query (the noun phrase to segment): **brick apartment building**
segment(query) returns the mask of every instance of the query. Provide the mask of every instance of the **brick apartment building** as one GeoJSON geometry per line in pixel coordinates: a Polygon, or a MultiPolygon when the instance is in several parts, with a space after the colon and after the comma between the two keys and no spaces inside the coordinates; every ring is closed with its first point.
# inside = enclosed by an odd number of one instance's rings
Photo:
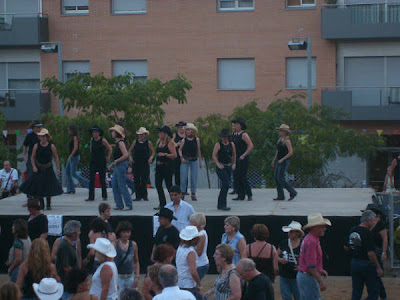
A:
{"type": "Polygon", "coordinates": [[[188,103],[184,105],[171,104],[165,107],[167,123],[183,119],[188,121],[212,113],[230,114],[234,108],[256,98],[262,107],[266,107],[280,89],[284,96],[294,92],[307,92],[307,51],[291,51],[287,44],[292,37],[310,37],[312,41],[312,102],[342,108],[350,114],[347,120],[340,120],[347,126],[373,134],[380,128],[389,136],[387,148],[383,150],[378,159],[363,162],[354,158],[335,163],[333,169],[341,169],[345,164],[349,177],[367,178],[371,181],[381,181],[393,152],[399,151],[400,143],[393,131],[399,125],[400,103],[400,1],[362,1],[363,6],[354,1],[339,0],[338,6],[326,6],[324,1],[314,0],[55,0],[0,0],[0,106],[7,119],[8,143],[15,146],[21,143],[28,123],[44,110],[59,114],[59,102],[40,89],[40,80],[59,73],[58,54],[41,52],[40,47],[43,42],[61,42],[63,80],[68,80],[76,71],[93,74],[102,72],[107,76],[118,75],[129,71],[142,78],[155,77],[167,80],[181,73],[192,81],[193,88],[188,94],[188,103]],[[15,130],[20,130],[20,136],[16,137],[15,130]]]}

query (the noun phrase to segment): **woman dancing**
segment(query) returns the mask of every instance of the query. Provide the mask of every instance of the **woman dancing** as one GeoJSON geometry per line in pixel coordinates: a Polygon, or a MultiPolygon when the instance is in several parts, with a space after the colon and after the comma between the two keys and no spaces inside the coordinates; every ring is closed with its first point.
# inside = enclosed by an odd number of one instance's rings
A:
{"type": "MultiPolygon", "coordinates": [[[[174,126],[176,126],[178,131],[177,132],[173,134],[173,140],[177,146],[176,149],[177,154],[177,158],[174,161],[174,169],[173,173],[174,177],[175,185],[180,186],[180,174],[181,158],[179,155],[179,148],[182,142],[185,137],[185,130],[186,122],[182,121],[180,121],[174,126]]],[[[185,192],[187,191],[182,191],[185,192]]]]}

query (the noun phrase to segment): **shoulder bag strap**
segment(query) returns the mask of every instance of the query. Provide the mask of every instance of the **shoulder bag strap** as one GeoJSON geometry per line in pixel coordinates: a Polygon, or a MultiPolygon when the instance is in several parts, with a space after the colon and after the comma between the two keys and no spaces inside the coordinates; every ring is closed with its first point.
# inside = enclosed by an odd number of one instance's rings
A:
{"type": "MultiPolygon", "coordinates": [[[[132,243],[133,242],[129,241],[129,245],[124,257],[119,263],[117,266],[118,269],[125,261],[132,247],[132,243]]],[[[118,240],[117,243],[119,242],[118,240]]]]}
{"type": "Polygon", "coordinates": [[[288,245],[292,256],[295,262],[295,265],[297,265],[297,260],[294,254],[294,252],[289,238],[288,241],[288,245]]]}
{"type": "Polygon", "coordinates": [[[5,186],[6,190],[7,189],[8,184],[11,178],[12,174],[14,170],[15,169],[11,169],[11,171],[5,186]]]}

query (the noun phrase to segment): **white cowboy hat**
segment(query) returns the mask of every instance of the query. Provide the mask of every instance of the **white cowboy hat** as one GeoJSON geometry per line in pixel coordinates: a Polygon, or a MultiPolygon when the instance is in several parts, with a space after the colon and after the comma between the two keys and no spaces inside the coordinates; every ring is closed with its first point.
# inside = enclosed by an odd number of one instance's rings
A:
{"type": "Polygon", "coordinates": [[[139,130],[136,131],[136,134],[140,135],[141,134],[149,134],[149,131],[144,127],[140,127],[139,130]]]}
{"type": "Polygon", "coordinates": [[[38,136],[42,136],[47,135],[50,141],[52,139],[51,135],[49,133],[48,129],[44,128],[43,127],[40,131],[40,132],[37,133],[38,136]]]}
{"type": "Polygon", "coordinates": [[[200,236],[198,231],[196,227],[194,226],[186,226],[185,228],[181,230],[179,236],[182,240],[189,241],[199,236],[200,236]]]}
{"type": "Polygon", "coordinates": [[[63,284],[59,283],[53,278],[43,278],[40,282],[39,284],[35,283],[33,283],[33,288],[38,298],[42,300],[58,300],[62,297],[64,290],[63,284]]]}
{"type": "Polygon", "coordinates": [[[125,131],[123,127],[119,125],[114,125],[113,127],[109,128],[110,131],[114,131],[121,135],[122,138],[125,138],[125,131]]]}
{"type": "Polygon", "coordinates": [[[308,218],[308,224],[303,227],[303,230],[313,227],[318,226],[326,225],[331,226],[331,224],[330,220],[323,218],[322,214],[321,213],[318,213],[314,214],[308,215],[307,220],[308,218]]]}
{"type": "Polygon", "coordinates": [[[116,250],[112,243],[107,239],[105,238],[97,238],[94,244],[89,244],[87,247],[87,248],[96,250],[97,251],[101,253],[110,258],[113,258],[117,255],[116,250]]]}
{"type": "Polygon", "coordinates": [[[283,232],[297,231],[301,232],[302,235],[304,235],[304,233],[302,229],[302,225],[299,222],[293,221],[287,226],[283,226],[282,229],[283,232]]]}
{"type": "Polygon", "coordinates": [[[281,126],[276,128],[278,130],[287,131],[285,132],[291,133],[291,131],[289,126],[285,124],[281,124],[281,126]]]}
{"type": "Polygon", "coordinates": [[[198,132],[198,130],[196,126],[192,123],[187,123],[185,127],[185,131],[187,129],[191,129],[195,131],[196,132],[198,132]]]}

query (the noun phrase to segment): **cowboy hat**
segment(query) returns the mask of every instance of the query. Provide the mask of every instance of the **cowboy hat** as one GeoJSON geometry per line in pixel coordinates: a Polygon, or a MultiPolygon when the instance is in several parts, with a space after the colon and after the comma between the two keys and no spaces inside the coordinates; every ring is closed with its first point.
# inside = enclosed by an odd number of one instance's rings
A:
{"type": "Polygon", "coordinates": [[[285,132],[291,133],[290,127],[289,126],[285,124],[281,124],[281,126],[276,128],[276,130],[287,131],[285,132]]]}
{"type": "Polygon", "coordinates": [[[50,141],[52,139],[51,135],[50,135],[48,130],[46,128],[42,128],[40,131],[40,132],[37,133],[38,136],[42,136],[47,135],[50,141]]]}
{"type": "Polygon", "coordinates": [[[382,209],[382,208],[375,204],[371,203],[369,204],[368,204],[365,210],[361,210],[361,212],[364,212],[366,210],[370,210],[374,212],[376,214],[380,216],[384,216],[385,215],[383,210],[382,209]]]}
{"type": "Polygon", "coordinates": [[[242,118],[237,118],[231,121],[233,123],[237,123],[241,125],[242,129],[242,130],[246,130],[247,128],[247,126],[245,122],[242,118]]]}
{"type": "Polygon", "coordinates": [[[119,134],[122,138],[125,138],[125,131],[123,127],[119,125],[114,125],[113,127],[109,128],[110,131],[114,131],[119,134]]]}
{"type": "Polygon", "coordinates": [[[34,120],[31,124],[30,128],[31,126],[32,130],[34,127],[42,127],[44,126],[43,122],[42,122],[38,120],[34,120]]]}
{"type": "Polygon", "coordinates": [[[136,134],[140,135],[141,134],[149,134],[149,131],[144,127],[140,127],[139,130],[136,131],[136,134]]]}
{"type": "Polygon", "coordinates": [[[92,133],[94,131],[98,131],[101,136],[104,134],[104,131],[96,125],[93,125],[93,127],[89,129],[89,132],[92,133]]]}
{"type": "Polygon", "coordinates": [[[61,283],[57,283],[57,281],[53,278],[43,278],[40,282],[39,284],[35,283],[33,283],[33,288],[38,298],[42,300],[58,300],[62,297],[64,290],[63,284],[61,283]]]}
{"type": "Polygon", "coordinates": [[[161,208],[160,212],[155,214],[155,216],[163,217],[169,219],[170,221],[174,219],[175,220],[177,220],[176,216],[175,218],[172,211],[173,210],[171,210],[167,208],[161,208]]]}
{"type": "Polygon", "coordinates": [[[301,232],[302,235],[304,235],[304,233],[302,229],[302,225],[299,222],[293,221],[287,226],[283,226],[282,229],[283,232],[297,231],[301,232]]]}
{"type": "Polygon", "coordinates": [[[218,136],[221,137],[230,137],[232,136],[229,129],[223,128],[225,129],[220,130],[222,131],[218,133],[218,136]]]}
{"type": "Polygon", "coordinates": [[[307,220],[308,218],[308,224],[303,227],[303,230],[306,230],[305,229],[317,226],[321,226],[326,225],[331,226],[331,222],[327,219],[323,218],[322,214],[321,213],[318,213],[314,214],[308,215],[307,220]]]}
{"type": "Polygon", "coordinates": [[[163,125],[164,126],[160,126],[162,127],[155,129],[160,132],[164,132],[168,134],[168,137],[169,135],[172,139],[172,132],[169,126],[163,125]]]}
{"type": "Polygon", "coordinates": [[[179,237],[183,240],[188,241],[192,240],[200,235],[196,227],[194,226],[186,226],[185,228],[180,231],[179,237]]]}
{"type": "Polygon", "coordinates": [[[187,123],[183,121],[180,121],[176,124],[174,125],[177,127],[182,126],[186,126],[187,123]]]}
{"type": "Polygon", "coordinates": [[[198,130],[196,126],[192,123],[187,123],[185,127],[185,130],[190,129],[195,130],[193,131],[198,132],[198,130]]]}
{"type": "Polygon", "coordinates": [[[89,249],[93,249],[101,253],[110,258],[114,258],[116,255],[116,250],[115,248],[108,239],[104,238],[97,238],[94,244],[90,244],[86,247],[89,249]]]}

